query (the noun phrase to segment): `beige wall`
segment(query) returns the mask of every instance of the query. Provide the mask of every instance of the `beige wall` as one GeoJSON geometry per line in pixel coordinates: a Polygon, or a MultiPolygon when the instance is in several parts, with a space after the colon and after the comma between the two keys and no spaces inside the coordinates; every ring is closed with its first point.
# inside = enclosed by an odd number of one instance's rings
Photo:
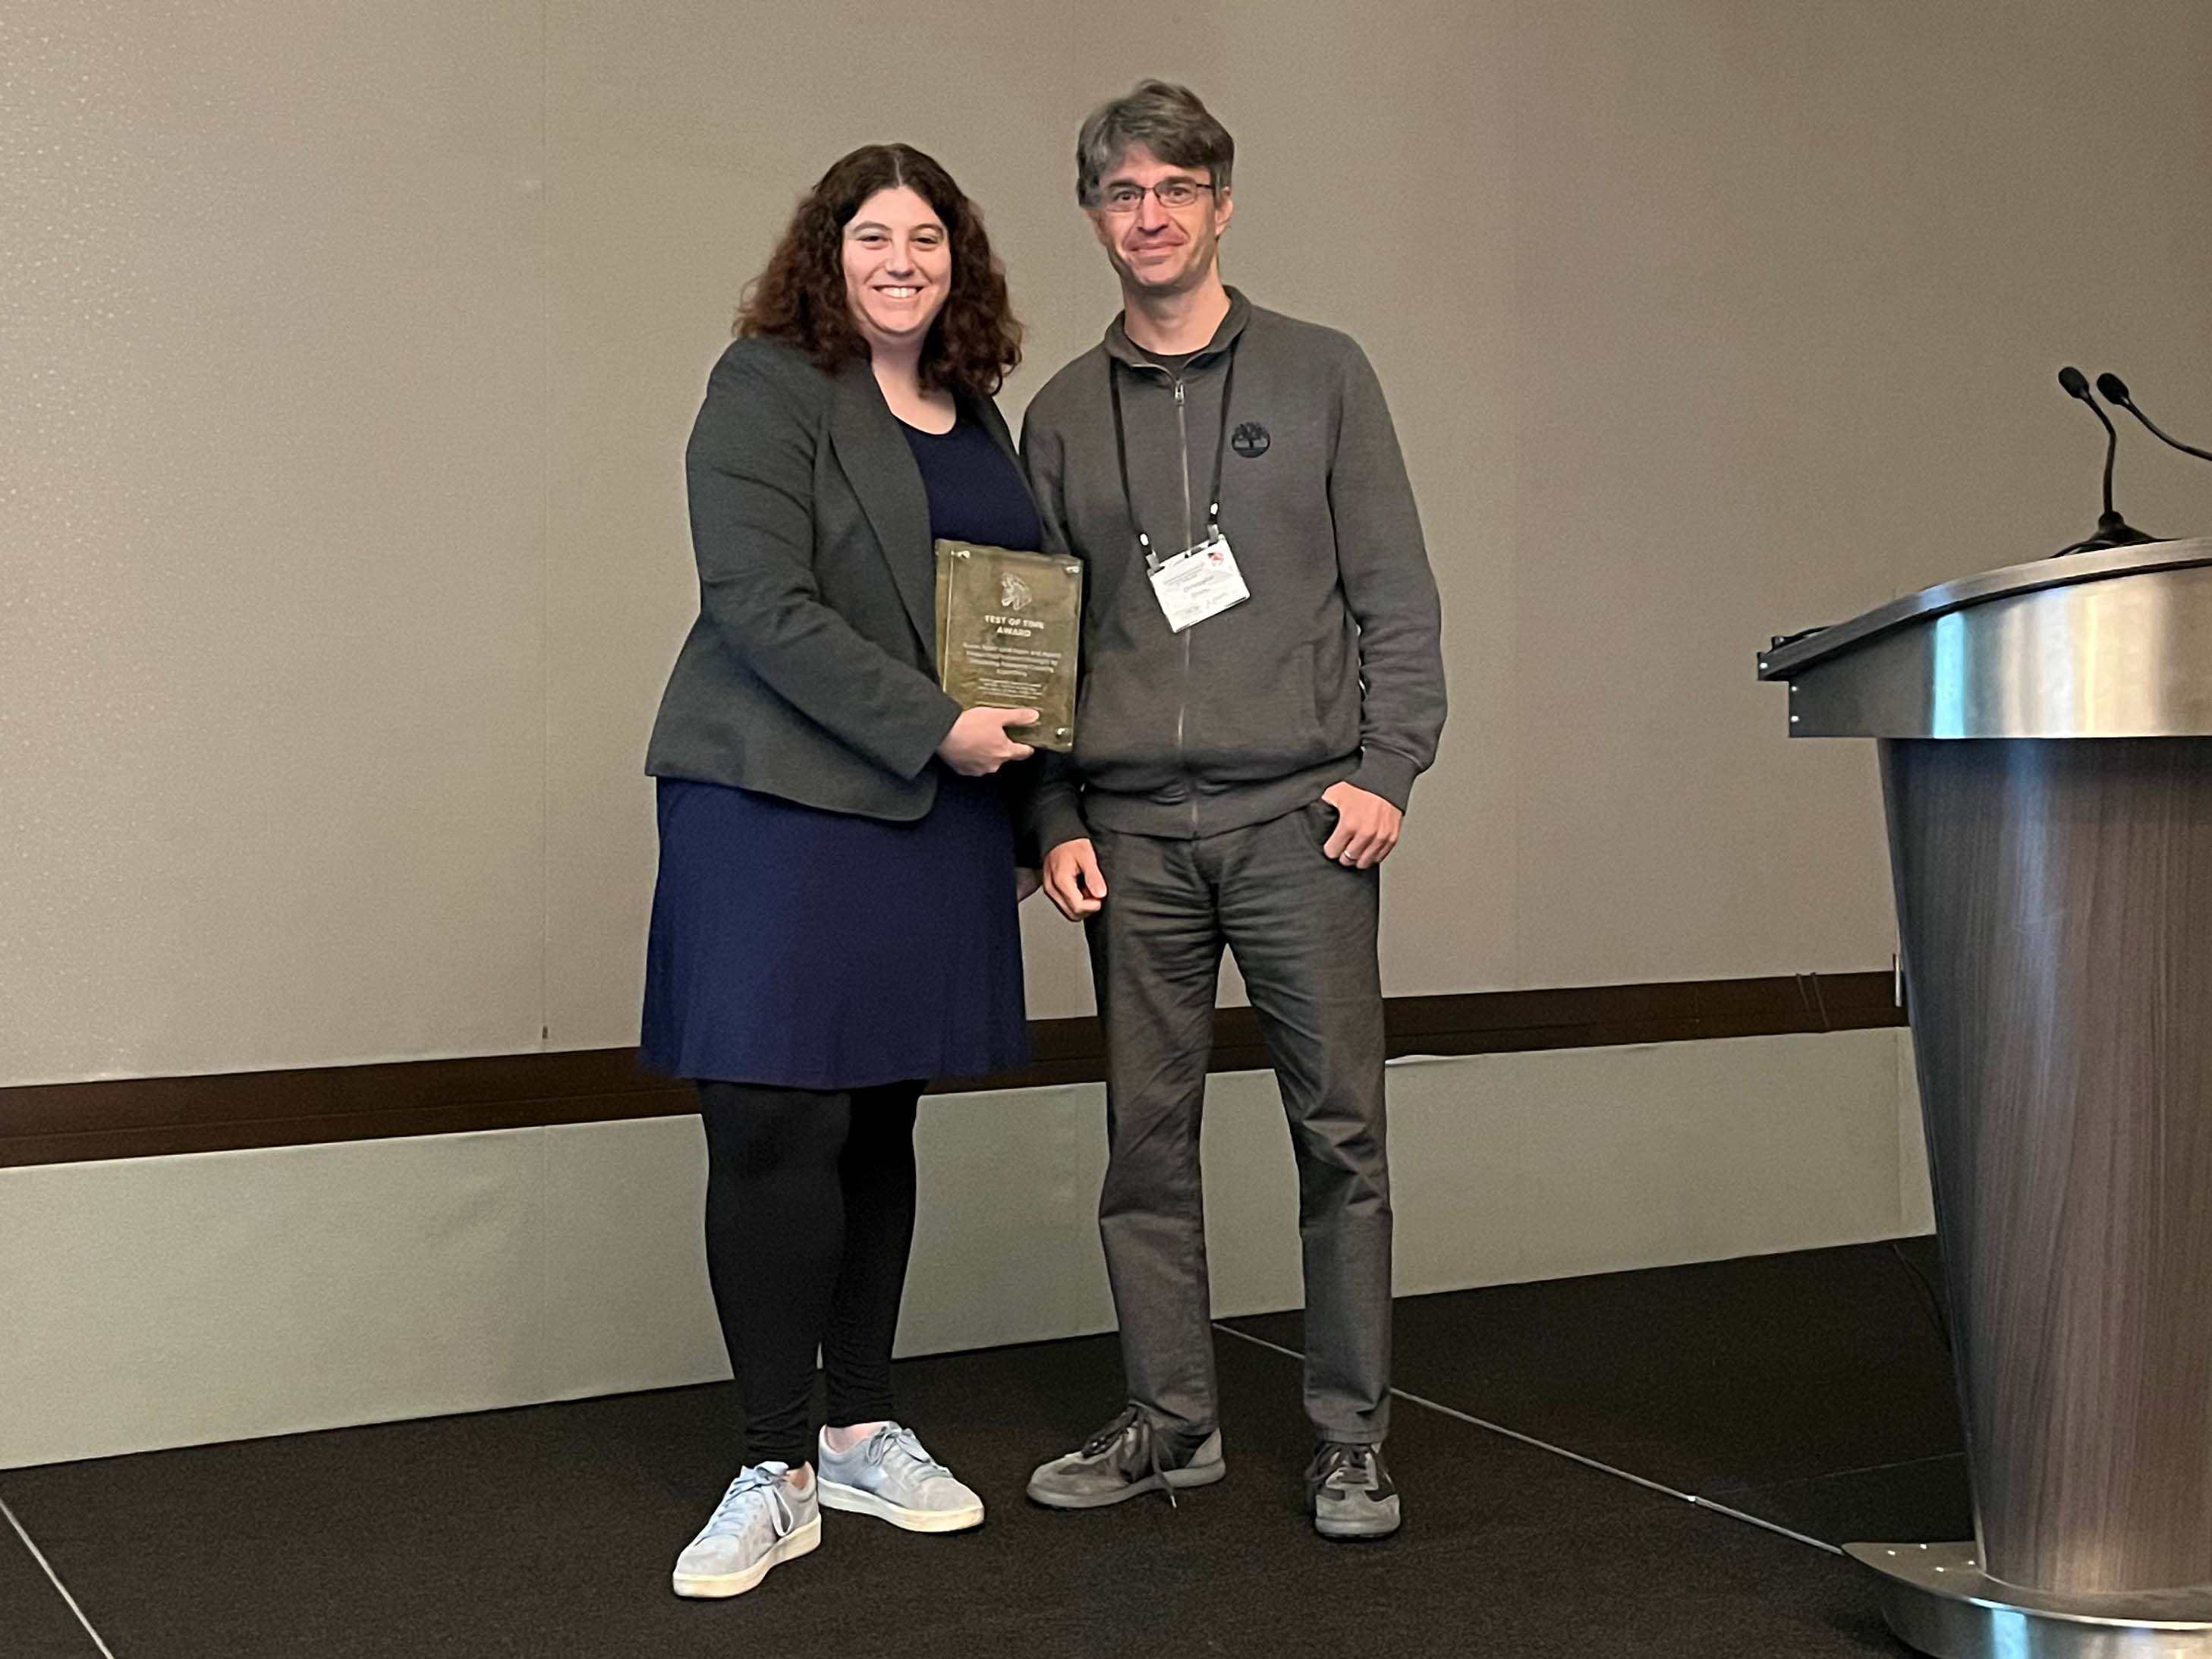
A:
{"type": "MultiPolygon", "coordinates": [[[[2212,12],[2187,0],[2105,4],[1746,6],[1723,0],[1173,6],[757,4],[290,0],[212,8],[27,0],[0,19],[0,1083],[629,1042],[653,846],[642,735],[691,605],[679,448],[736,293],[799,188],[851,143],[896,136],[937,151],[987,208],[1034,335],[1008,410],[1103,324],[1112,286],[1067,197],[1072,126],[1091,102],[1153,70],[1192,80],[1244,144],[1230,271],[1261,301],[1352,330],[1392,394],[1446,599],[1454,720],[1389,883],[1387,977],[1394,993],[1879,966],[1891,943],[1872,760],[1862,746],[1785,744],[1779,695],[1750,678],[1765,632],[1838,617],[1923,582],[2035,554],[2085,532],[2094,509],[2095,427],[2050,385],[2059,362],[2119,368],[2175,430],[2212,433],[2212,222],[2203,213],[2212,12]]],[[[2130,516],[2171,533],[2205,527],[2212,478],[2130,441],[2121,476],[2130,516]]],[[[1034,1012],[1087,1006],[1075,936],[1030,915],[1034,1012]]]]}
{"type": "MultiPolygon", "coordinates": [[[[728,1375],[697,1238],[704,1162],[696,1116],[0,1170],[0,1467],[698,1382],[728,1375]]],[[[1399,1294],[1881,1239],[1925,1228],[1926,1183],[1906,1166],[1898,1096],[1903,1033],[1878,1031],[1397,1062],[1390,1069],[1399,1294]]],[[[933,1098],[917,1133],[922,1204],[897,1345],[910,1355],[1107,1330],[1114,1319],[1091,1214],[1104,1160],[1102,1088],[1082,1085],[933,1098]],[[1022,1179],[1003,1178],[1013,1147],[1022,1179]]],[[[1300,1304],[1296,1171],[1270,1078],[1246,1072],[1210,1079],[1203,1145],[1213,1311],[1224,1317],[1300,1304]]]]}

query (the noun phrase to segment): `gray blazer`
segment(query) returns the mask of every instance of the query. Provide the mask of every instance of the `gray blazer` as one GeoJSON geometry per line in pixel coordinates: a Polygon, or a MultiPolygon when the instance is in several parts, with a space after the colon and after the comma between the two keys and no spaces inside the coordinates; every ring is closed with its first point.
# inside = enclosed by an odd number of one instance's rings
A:
{"type": "MultiPolygon", "coordinates": [[[[824,809],[896,821],[922,817],[935,801],[937,770],[928,763],[961,710],[938,686],[933,656],[934,562],[927,496],[911,452],[865,360],[826,374],[791,346],[754,337],[733,341],[715,366],[686,452],[690,507],[702,608],[675,663],[648,744],[647,773],[727,784],[824,809]]],[[[963,400],[1012,461],[1015,454],[1005,422],[988,399],[963,400]]]]}

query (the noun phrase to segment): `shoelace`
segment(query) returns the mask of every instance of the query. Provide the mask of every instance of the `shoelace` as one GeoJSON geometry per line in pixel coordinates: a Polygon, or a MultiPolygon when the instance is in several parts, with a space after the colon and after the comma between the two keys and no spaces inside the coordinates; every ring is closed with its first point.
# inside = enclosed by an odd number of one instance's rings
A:
{"type": "Polygon", "coordinates": [[[869,1463],[880,1467],[893,1449],[901,1451],[920,1467],[925,1479],[942,1474],[950,1478],[950,1471],[927,1452],[913,1431],[895,1422],[887,1422],[872,1435],[865,1448],[864,1455],[869,1463]]]}
{"type": "Polygon", "coordinates": [[[1138,1407],[1133,1404],[1128,1406],[1114,1419],[1091,1437],[1084,1444],[1080,1455],[1087,1458],[1095,1456],[1104,1451],[1139,1420],[1140,1413],[1138,1407]]]}
{"type": "Polygon", "coordinates": [[[1359,1479],[1341,1484],[1370,1487],[1378,1484],[1373,1473],[1371,1448],[1342,1443],[1327,1443],[1318,1449],[1307,1471],[1307,1480],[1318,1488],[1338,1483],[1340,1477],[1357,1472],[1359,1479]]]}
{"type": "Polygon", "coordinates": [[[1079,1455],[1087,1458],[1101,1455],[1125,1437],[1136,1434],[1143,1443],[1150,1476],[1160,1481],[1159,1488],[1173,1508],[1180,1509],[1175,1489],[1165,1480],[1166,1470],[1161,1462],[1158,1431],[1143,1419],[1139,1407],[1132,1404],[1085,1442],[1079,1455]]]}
{"type": "Polygon", "coordinates": [[[764,1498],[769,1510],[771,1527],[778,1538],[787,1537],[796,1525],[796,1516],[782,1491],[786,1483],[781,1472],[758,1467],[744,1468],[731,1484],[720,1503],[694,1542],[715,1535],[733,1535],[743,1530],[742,1513],[756,1493],[764,1498]]]}

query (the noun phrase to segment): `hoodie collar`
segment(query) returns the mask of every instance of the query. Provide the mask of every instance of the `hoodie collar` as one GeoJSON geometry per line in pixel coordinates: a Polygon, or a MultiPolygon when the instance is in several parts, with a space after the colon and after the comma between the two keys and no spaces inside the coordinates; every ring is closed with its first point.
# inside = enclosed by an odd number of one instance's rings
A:
{"type": "MultiPolygon", "coordinates": [[[[1249,321],[1252,307],[1242,292],[1232,287],[1225,289],[1230,301],[1230,309],[1207,344],[1192,356],[1194,364],[1223,350],[1236,340],[1249,321]]],[[[1109,357],[1134,368],[1159,368],[1152,356],[1128,338],[1124,314],[1118,314],[1105,331],[1103,345],[1109,357]]]]}

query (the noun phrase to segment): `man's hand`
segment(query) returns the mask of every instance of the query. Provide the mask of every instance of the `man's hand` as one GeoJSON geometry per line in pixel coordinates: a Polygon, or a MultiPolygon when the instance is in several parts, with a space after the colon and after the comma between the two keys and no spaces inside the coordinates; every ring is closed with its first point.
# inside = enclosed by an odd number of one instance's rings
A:
{"type": "Polygon", "coordinates": [[[1049,898],[1068,920],[1076,921],[1099,911],[1108,891],[1091,840],[1080,838],[1060,843],[1046,854],[1043,871],[1043,888],[1049,898]]]}
{"type": "Polygon", "coordinates": [[[1038,710],[981,707],[963,711],[938,747],[937,753],[956,772],[966,776],[983,776],[994,773],[1004,764],[1027,759],[1033,752],[1031,746],[1012,740],[1006,733],[1008,727],[1034,725],[1041,717],[1038,710]]]}
{"type": "Polygon", "coordinates": [[[1338,823],[1324,846],[1324,854],[1348,867],[1364,870],[1380,863],[1397,844],[1402,819],[1401,811],[1382,797],[1346,782],[1337,783],[1323,793],[1321,799],[1338,810],[1338,823]]]}

